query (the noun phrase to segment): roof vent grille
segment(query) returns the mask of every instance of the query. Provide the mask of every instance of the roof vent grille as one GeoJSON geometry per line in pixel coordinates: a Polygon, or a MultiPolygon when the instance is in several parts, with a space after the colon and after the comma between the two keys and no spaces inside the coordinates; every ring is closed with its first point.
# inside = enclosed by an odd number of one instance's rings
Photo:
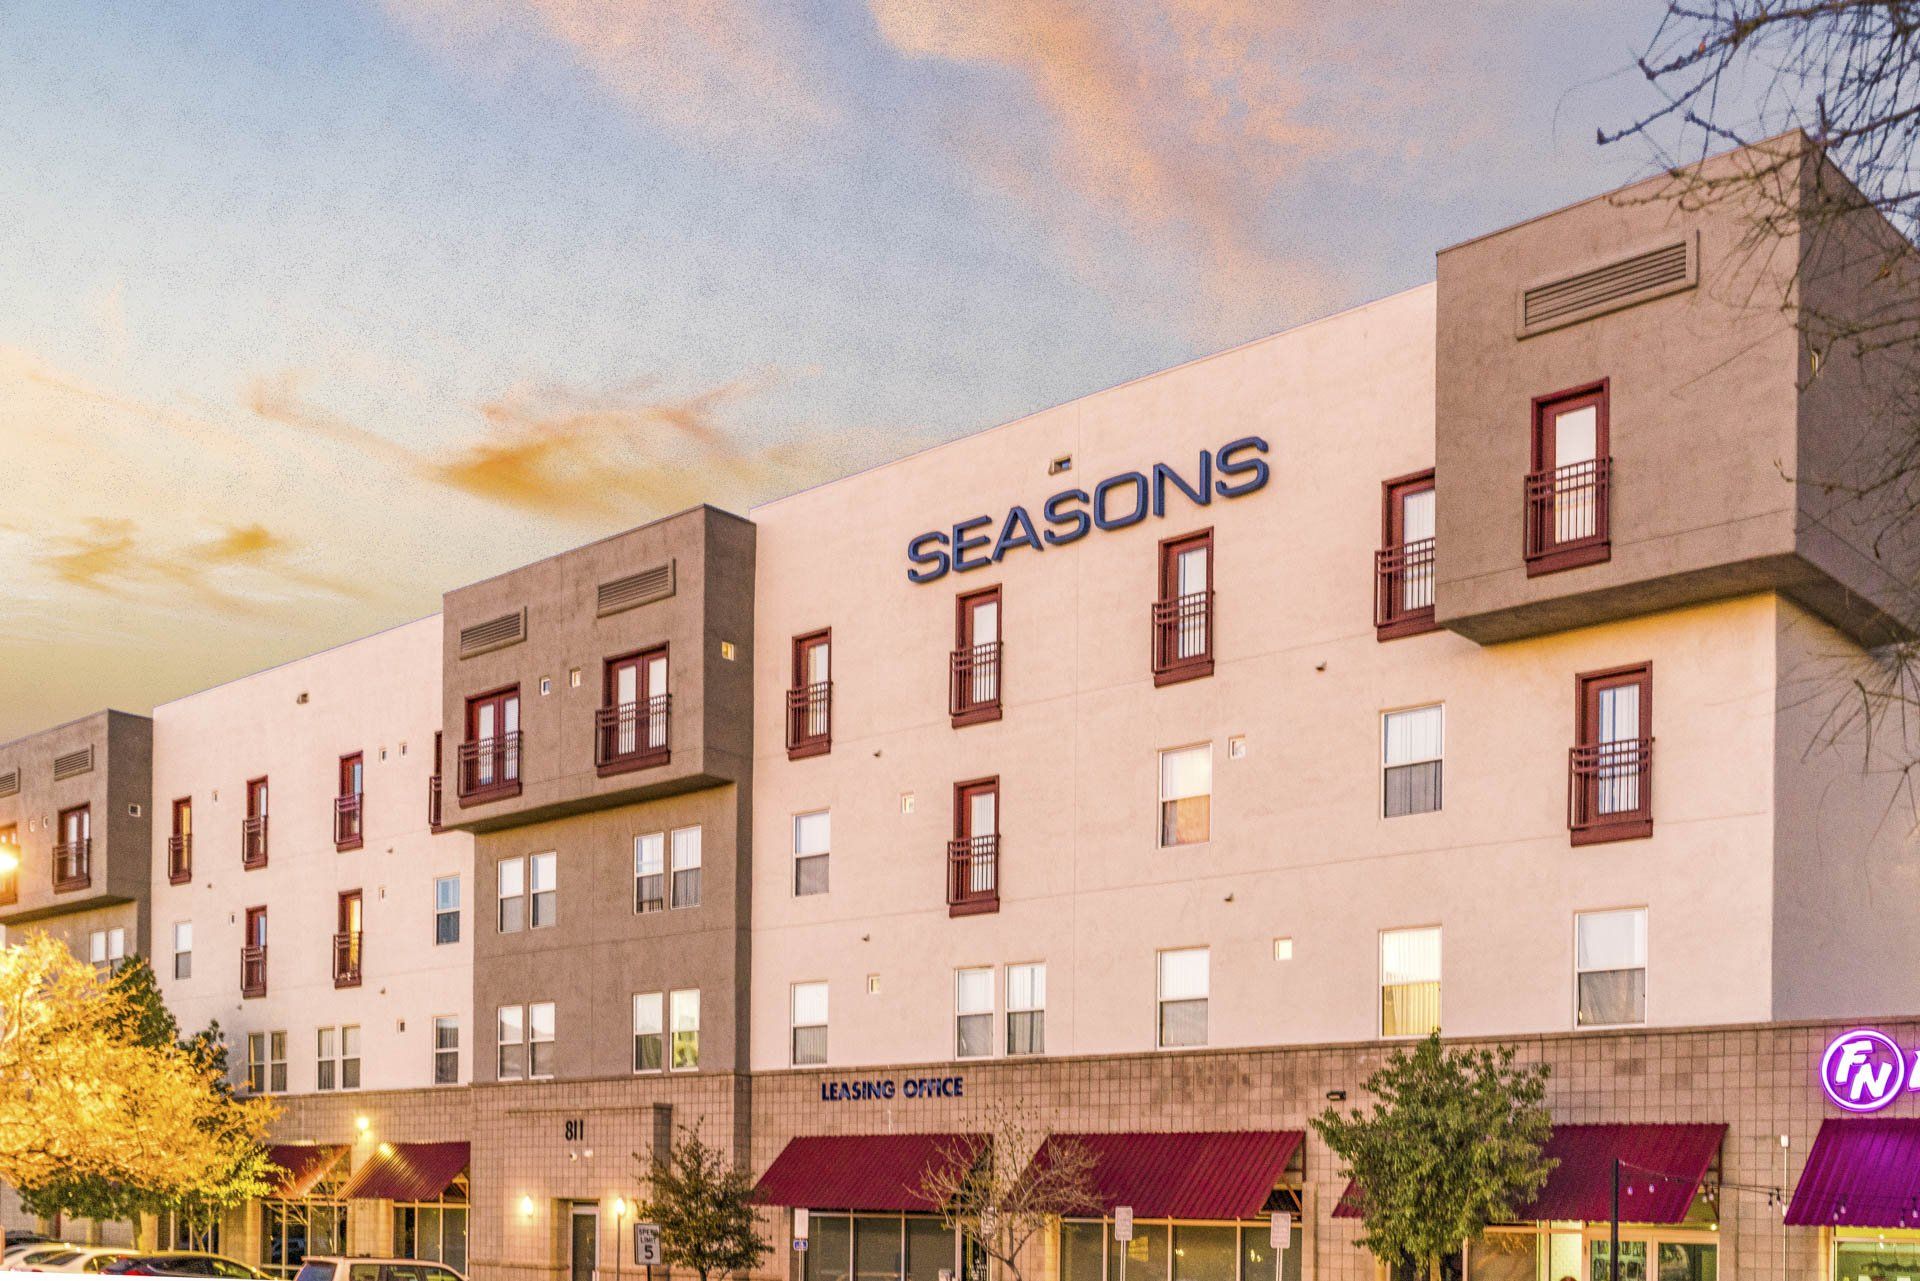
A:
{"type": "Polygon", "coordinates": [[[1689,233],[1684,237],[1584,271],[1539,283],[1521,291],[1517,335],[1524,338],[1695,287],[1699,272],[1698,233],[1689,233]]]}
{"type": "Polygon", "coordinates": [[[631,575],[599,584],[597,599],[597,615],[602,617],[670,597],[674,594],[676,585],[675,561],[669,561],[631,575]]]}
{"type": "Polygon", "coordinates": [[[20,786],[20,776],[19,771],[17,767],[0,774],[0,797],[6,797],[18,794],[20,786]]]}
{"type": "Polygon", "coordinates": [[[94,753],[92,745],[54,757],[53,765],[53,778],[57,781],[74,777],[90,772],[94,766],[94,753]]]}
{"type": "Polygon", "coordinates": [[[463,628],[459,638],[459,656],[463,659],[516,644],[526,639],[527,629],[527,612],[524,606],[518,611],[463,628]]]}

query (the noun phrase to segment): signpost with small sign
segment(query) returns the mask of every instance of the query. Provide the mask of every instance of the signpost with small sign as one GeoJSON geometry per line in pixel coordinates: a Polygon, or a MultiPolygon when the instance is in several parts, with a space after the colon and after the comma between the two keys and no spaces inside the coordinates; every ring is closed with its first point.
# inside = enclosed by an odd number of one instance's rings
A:
{"type": "MultiPolygon", "coordinates": [[[[1114,1207],[1114,1238],[1117,1243],[1130,1243],[1133,1238],[1133,1207],[1128,1205],[1114,1207]]],[[[1120,1253],[1119,1281],[1125,1281],[1128,1250],[1123,1248],[1120,1253]]]]}
{"type": "Polygon", "coordinates": [[[793,1226],[792,1249],[796,1252],[805,1252],[808,1248],[810,1217],[808,1209],[796,1207],[793,1211],[793,1226]]]}
{"type": "Polygon", "coordinates": [[[1285,1252],[1289,1247],[1293,1221],[1292,1213],[1284,1211],[1276,1211],[1271,1214],[1270,1225],[1270,1245],[1276,1252],[1285,1252]]]}
{"type": "Polygon", "coordinates": [[[650,1267],[663,1263],[658,1223],[636,1222],[633,1226],[633,1239],[634,1259],[636,1263],[650,1267]]]}

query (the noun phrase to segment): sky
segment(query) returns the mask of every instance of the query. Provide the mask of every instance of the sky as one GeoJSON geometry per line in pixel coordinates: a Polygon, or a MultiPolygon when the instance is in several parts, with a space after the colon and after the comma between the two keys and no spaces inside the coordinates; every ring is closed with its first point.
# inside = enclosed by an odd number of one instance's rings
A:
{"type": "Polygon", "coordinates": [[[704,500],[740,512],[753,503],[1432,279],[1436,249],[1649,173],[1645,148],[1595,143],[1654,102],[1634,63],[1660,16],[1649,0],[1486,0],[1403,5],[1372,0],[397,0],[287,5],[0,0],[0,596],[0,741],[110,706],[132,711],[437,610],[442,591],[704,500]]]}

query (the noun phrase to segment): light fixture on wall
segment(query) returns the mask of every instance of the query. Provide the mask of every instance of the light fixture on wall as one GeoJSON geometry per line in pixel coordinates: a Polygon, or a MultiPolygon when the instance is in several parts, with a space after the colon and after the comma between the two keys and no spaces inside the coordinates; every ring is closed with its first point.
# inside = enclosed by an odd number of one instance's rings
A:
{"type": "Polygon", "coordinates": [[[370,1118],[365,1115],[356,1116],[355,1125],[357,1130],[364,1135],[370,1130],[371,1123],[370,1118]]]}
{"type": "Polygon", "coordinates": [[[519,1207],[520,1212],[523,1217],[531,1218],[534,1214],[535,1204],[531,1196],[524,1195],[520,1200],[519,1207]]]}

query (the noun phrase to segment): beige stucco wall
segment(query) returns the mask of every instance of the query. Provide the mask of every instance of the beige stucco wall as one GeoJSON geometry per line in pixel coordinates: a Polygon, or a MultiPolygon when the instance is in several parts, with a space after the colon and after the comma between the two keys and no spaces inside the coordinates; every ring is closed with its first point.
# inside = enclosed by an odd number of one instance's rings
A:
{"type": "Polygon", "coordinates": [[[216,1018],[227,1033],[235,1074],[243,1073],[247,1032],[287,1030],[290,1091],[315,1089],[315,1029],[351,1024],[361,1027],[362,1089],[426,1087],[432,1080],[433,1016],[453,1014],[461,1020],[461,1080],[467,1079],[477,1038],[471,1011],[472,937],[476,925],[471,836],[429,831],[426,792],[440,710],[440,618],[435,615],[163,705],[155,710],[154,809],[166,816],[175,797],[194,797],[193,881],[176,887],[167,881],[168,817],[155,821],[151,854],[157,968],[167,1001],[184,1028],[200,1028],[216,1018]],[[364,892],[365,948],[361,986],[336,990],[331,976],[336,895],[357,888],[364,892]],[[336,852],[331,827],[340,755],[365,752],[365,841],[359,850],[336,852]],[[239,846],[247,779],[270,778],[269,860],[264,868],[243,870],[239,846]],[[268,993],[243,1000],[238,988],[244,909],[268,906],[268,993]],[[448,874],[462,878],[463,918],[459,944],[434,945],[434,879],[448,874]],[[185,981],[172,979],[171,929],[178,920],[194,923],[193,974],[185,981]]]}

